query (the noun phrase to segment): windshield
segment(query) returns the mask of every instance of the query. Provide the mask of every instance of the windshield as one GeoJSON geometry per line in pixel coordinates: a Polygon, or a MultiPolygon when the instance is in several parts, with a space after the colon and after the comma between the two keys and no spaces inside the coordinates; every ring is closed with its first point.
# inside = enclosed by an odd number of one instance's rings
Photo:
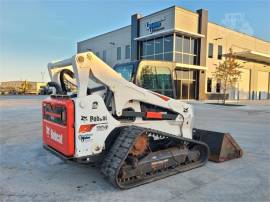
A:
{"type": "Polygon", "coordinates": [[[144,65],[140,70],[140,74],[138,78],[138,85],[142,87],[143,88],[165,95],[169,97],[173,97],[173,96],[172,75],[170,69],[166,67],[158,66],[144,65]]]}
{"type": "Polygon", "coordinates": [[[117,66],[113,69],[117,72],[120,73],[122,77],[126,79],[128,81],[132,81],[133,68],[133,64],[124,64],[122,65],[117,66]]]}

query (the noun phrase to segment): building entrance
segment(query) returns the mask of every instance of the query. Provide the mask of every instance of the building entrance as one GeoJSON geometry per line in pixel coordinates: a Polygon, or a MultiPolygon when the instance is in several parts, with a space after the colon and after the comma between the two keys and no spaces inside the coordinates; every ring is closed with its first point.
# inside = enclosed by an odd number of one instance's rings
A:
{"type": "Polygon", "coordinates": [[[184,68],[180,68],[176,70],[175,69],[176,81],[175,79],[176,87],[176,95],[178,99],[188,99],[186,100],[193,99],[197,99],[198,92],[197,88],[198,84],[198,70],[184,68]]]}

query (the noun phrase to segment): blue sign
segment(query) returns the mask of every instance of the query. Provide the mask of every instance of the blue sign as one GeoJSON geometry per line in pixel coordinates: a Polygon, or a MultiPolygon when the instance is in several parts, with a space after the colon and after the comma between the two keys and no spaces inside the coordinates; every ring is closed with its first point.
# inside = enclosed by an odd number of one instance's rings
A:
{"type": "Polygon", "coordinates": [[[164,29],[164,27],[162,27],[162,21],[166,20],[165,19],[161,19],[161,20],[154,22],[147,22],[146,27],[149,31],[151,33],[156,32],[154,31],[158,31],[164,29]]]}

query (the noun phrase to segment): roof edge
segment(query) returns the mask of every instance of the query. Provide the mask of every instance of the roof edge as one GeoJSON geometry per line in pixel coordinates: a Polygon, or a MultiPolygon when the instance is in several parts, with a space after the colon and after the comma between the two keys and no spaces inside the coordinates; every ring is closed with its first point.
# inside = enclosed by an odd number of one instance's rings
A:
{"type": "Polygon", "coordinates": [[[248,34],[244,32],[241,32],[237,30],[232,29],[232,28],[221,25],[211,21],[209,21],[207,22],[224,28],[238,33],[243,34],[247,36],[251,37],[264,42],[270,43],[270,41],[269,41],[265,39],[263,39],[259,37],[248,34]]]}
{"type": "Polygon", "coordinates": [[[80,43],[93,39],[97,38],[98,37],[103,36],[107,34],[109,34],[113,32],[120,31],[118,30],[124,29],[132,26],[130,25],[126,25],[128,26],[121,27],[111,31],[100,34],[90,38],[82,40],[77,42],[77,44],[80,43]]]}

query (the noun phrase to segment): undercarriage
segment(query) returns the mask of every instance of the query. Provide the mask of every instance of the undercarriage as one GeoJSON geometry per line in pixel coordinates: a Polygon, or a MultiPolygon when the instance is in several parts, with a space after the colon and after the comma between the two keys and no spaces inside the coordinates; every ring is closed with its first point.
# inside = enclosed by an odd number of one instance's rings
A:
{"type": "Polygon", "coordinates": [[[207,161],[209,153],[208,146],[202,142],[197,141],[180,137],[176,137],[169,134],[156,131],[149,129],[133,126],[123,127],[119,132],[119,134],[111,148],[109,150],[103,162],[101,171],[112,183],[120,188],[125,189],[129,188],[150,182],[181,172],[187,171],[204,165],[207,161]]]}

